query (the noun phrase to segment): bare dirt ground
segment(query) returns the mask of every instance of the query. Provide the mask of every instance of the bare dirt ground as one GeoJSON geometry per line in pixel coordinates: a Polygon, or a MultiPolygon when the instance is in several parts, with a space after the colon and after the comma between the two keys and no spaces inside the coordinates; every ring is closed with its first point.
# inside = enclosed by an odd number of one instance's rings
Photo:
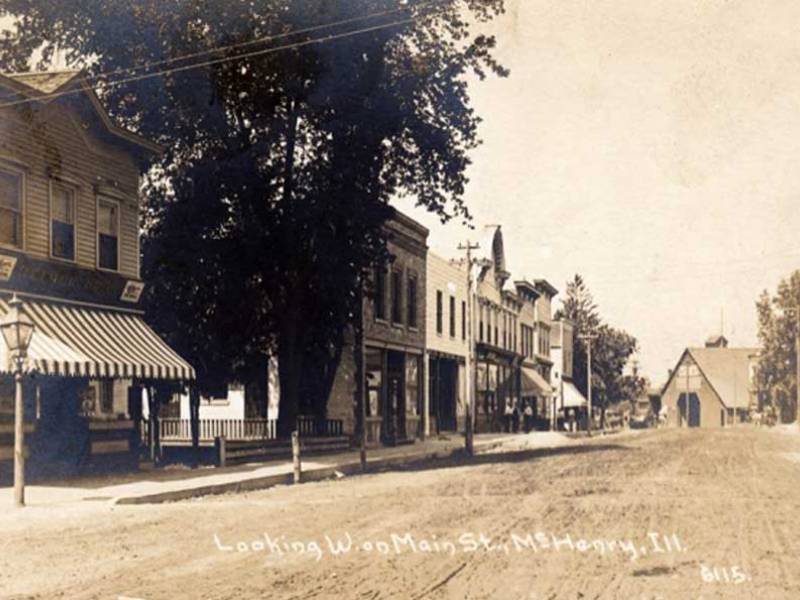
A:
{"type": "Polygon", "coordinates": [[[451,462],[334,481],[164,505],[111,508],[99,502],[66,512],[0,514],[0,598],[137,599],[376,598],[642,599],[757,598],[764,600],[800,598],[800,464],[791,458],[800,452],[800,435],[744,428],[723,431],[653,431],[631,436],[596,438],[584,445],[479,456],[470,464],[451,462]],[[351,546],[336,556],[327,539],[351,546]]]}

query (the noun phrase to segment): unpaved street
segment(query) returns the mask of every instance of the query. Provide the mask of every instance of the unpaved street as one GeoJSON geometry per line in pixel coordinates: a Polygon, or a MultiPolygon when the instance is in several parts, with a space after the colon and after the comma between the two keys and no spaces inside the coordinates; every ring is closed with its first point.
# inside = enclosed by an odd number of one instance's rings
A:
{"type": "Polygon", "coordinates": [[[800,598],[800,461],[800,435],[773,430],[738,429],[719,431],[656,431],[597,439],[581,446],[479,456],[471,465],[453,463],[314,484],[165,505],[111,508],[99,503],[61,513],[2,514],[0,548],[0,598],[116,599],[121,596],[146,600],[264,598],[569,598],[638,599],[757,598],[764,600],[800,598]],[[335,556],[330,542],[340,543],[335,556]]]}

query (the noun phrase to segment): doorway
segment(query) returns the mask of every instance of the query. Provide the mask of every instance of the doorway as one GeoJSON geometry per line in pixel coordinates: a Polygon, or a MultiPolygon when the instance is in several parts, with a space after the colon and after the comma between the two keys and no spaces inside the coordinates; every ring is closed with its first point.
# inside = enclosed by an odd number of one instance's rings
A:
{"type": "Polygon", "coordinates": [[[383,441],[385,445],[395,445],[406,437],[406,430],[405,415],[406,411],[405,402],[405,354],[400,352],[387,351],[387,396],[383,409],[383,441]]]}
{"type": "Polygon", "coordinates": [[[688,396],[688,420],[687,417],[687,405],[686,394],[681,394],[678,400],[678,409],[680,420],[679,424],[681,427],[684,423],[688,423],[688,427],[701,427],[701,420],[700,401],[698,395],[691,392],[688,396]]]}

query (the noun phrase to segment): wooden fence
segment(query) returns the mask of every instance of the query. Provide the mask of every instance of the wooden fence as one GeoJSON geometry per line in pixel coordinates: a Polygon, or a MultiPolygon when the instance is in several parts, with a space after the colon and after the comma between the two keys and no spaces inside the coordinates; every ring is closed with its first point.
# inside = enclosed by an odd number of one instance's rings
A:
{"type": "MultiPolygon", "coordinates": [[[[199,419],[199,442],[212,442],[215,438],[222,437],[231,441],[277,440],[277,419],[199,419]]],[[[327,419],[323,421],[318,421],[312,417],[300,416],[297,420],[297,430],[302,437],[338,437],[343,435],[343,424],[341,420],[327,419]]],[[[160,418],[159,423],[160,441],[165,442],[191,442],[191,419],[175,418],[160,418]]],[[[149,421],[144,420],[141,427],[142,441],[147,445],[149,421]]]]}

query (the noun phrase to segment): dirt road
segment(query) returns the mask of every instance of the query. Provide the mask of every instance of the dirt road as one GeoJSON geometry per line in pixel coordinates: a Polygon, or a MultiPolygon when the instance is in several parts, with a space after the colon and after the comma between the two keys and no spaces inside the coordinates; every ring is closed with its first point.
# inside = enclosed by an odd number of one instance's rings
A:
{"type": "Polygon", "coordinates": [[[468,465],[451,463],[335,481],[165,505],[110,508],[100,504],[64,514],[0,515],[0,598],[138,599],[373,598],[645,599],[756,598],[763,600],[800,598],[800,436],[769,430],[738,429],[722,431],[655,431],[627,437],[607,436],[578,447],[480,456],[468,465]]]}

